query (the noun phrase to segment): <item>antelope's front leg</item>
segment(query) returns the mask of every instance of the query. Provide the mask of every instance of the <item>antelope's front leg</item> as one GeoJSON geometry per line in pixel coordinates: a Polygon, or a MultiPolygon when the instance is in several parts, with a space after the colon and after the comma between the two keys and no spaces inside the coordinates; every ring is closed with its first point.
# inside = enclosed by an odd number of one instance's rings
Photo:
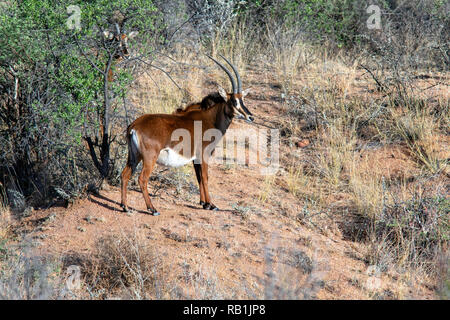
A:
{"type": "Polygon", "coordinates": [[[193,162],[193,167],[194,165],[195,172],[199,187],[200,199],[200,205],[204,205],[205,204],[205,200],[203,184],[202,179],[201,164],[197,163],[196,164],[194,160],[193,162]]]}
{"type": "Polygon", "coordinates": [[[207,210],[215,210],[213,211],[219,210],[211,201],[208,188],[208,164],[204,161],[203,161],[200,166],[201,166],[201,185],[203,186],[203,190],[205,202],[203,204],[203,208],[207,210]]]}

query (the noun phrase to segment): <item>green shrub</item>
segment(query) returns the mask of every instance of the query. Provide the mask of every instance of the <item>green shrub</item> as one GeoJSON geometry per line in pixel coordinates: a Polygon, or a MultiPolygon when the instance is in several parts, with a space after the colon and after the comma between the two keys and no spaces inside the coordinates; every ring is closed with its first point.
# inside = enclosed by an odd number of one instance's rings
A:
{"type": "MultiPolygon", "coordinates": [[[[114,105],[115,97],[124,97],[132,79],[131,72],[126,67],[136,65],[135,61],[128,62],[119,68],[111,63],[119,48],[119,41],[106,42],[102,30],[113,31],[118,20],[123,31],[139,31],[139,45],[134,46],[142,58],[154,51],[154,44],[161,40],[155,24],[160,18],[152,2],[141,0],[123,0],[111,2],[104,0],[73,2],[69,5],[78,5],[81,11],[80,28],[69,29],[67,23],[73,13],[67,11],[69,4],[55,0],[27,0],[23,1],[10,1],[8,6],[2,6],[0,10],[0,32],[4,35],[0,41],[0,179],[8,190],[12,185],[26,196],[33,195],[33,199],[39,202],[55,194],[53,186],[57,186],[69,194],[76,194],[92,182],[93,164],[102,178],[108,178],[115,161],[109,154],[116,133],[110,130],[115,125],[125,128],[124,117],[119,117],[123,112],[114,105]],[[109,83],[107,78],[110,70],[116,74],[113,83],[109,83]],[[90,142],[90,153],[86,152],[82,139],[90,142]],[[88,164],[89,154],[94,161],[88,164]]],[[[158,28],[163,28],[164,24],[159,24],[158,28]]]]}

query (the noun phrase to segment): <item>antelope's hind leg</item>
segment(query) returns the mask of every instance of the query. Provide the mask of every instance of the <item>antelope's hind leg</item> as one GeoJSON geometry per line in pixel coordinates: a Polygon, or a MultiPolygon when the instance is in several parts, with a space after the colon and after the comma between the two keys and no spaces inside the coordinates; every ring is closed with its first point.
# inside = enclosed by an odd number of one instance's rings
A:
{"type": "Polygon", "coordinates": [[[124,212],[128,212],[127,199],[127,188],[129,180],[134,172],[136,167],[140,160],[140,158],[138,162],[133,164],[129,161],[127,163],[121,174],[121,203],[120,205],[124,212]]]}
{"type": "Polygon", "coordinates": [[[151,201],[148,191],[148,183],[151,172],[152,172],[156,162],[157,158],[158,157],[154,156],[149,159],[144,159],[143,164],[143,168],[139,177],[139,184],[146,204],[147,210],[148,212],[154,216],[157,216],[161,214],[156,210],[151,201]]]}

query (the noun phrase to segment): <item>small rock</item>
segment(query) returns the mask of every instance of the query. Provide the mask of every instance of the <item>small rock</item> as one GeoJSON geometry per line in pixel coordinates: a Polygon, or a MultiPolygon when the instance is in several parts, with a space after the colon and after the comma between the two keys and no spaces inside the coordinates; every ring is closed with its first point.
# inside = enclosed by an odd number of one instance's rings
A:
{"type": "Polygon", "coordinates": [[[111,191],[111,186],[107,183],[103,183],[101,187],[101,190],[107,191],[111,191]]]}
{"type": "Polygon", "coordinates": [[[209,245],[207,240],[205,239],[197,239],[199,240],[194,243],[194,245],[195,247],[200,248],[209,248],[209,245]]]}
{"type": "Polygon", "coordinates": [[[304,252],[299,250],[296,250],[292,252],[290,258],[287,262],[288,265],[292,266],[301,270],[307,274],[311,273],[313,269],[313,263],[310,257],[304,252]]]}
{"type": "Polygon", "coordinates": [[[86,217],[82,219],[84,220],[88,223],[91,224],[95,223],[91,220],[93,220],[93,217],[89,215],[90,216],[86,216],[86,217]]]}
{"type": "Polygon", "coordinates": [[[96,217],[95,220],[101,222],[106,222],[106,219],[103,217],[96,217]]]}
{"type": "Polygon", "coordinates": [[[56,213],[52,213],[45,218],[45,222],[53,222],[51,221],[55,220],[56,216],[56,213]]]}
{"type": "Polygon", "coordinates": [[[86,229],[80,226],[79,227],[78,225],[77,230],[81,232],[86,232],[86,229]]]}
{"type": "Polygon", "coordinates": [[[296,146],[300,148],[304,148],[310,144],[310,141],[308,139],[304,139],[296,142],[296,146]]]}
{"type": "Polygon", "coordinates": [[[22,217],[30,217],[32,214],[34,210],[34,208],[32,207],[26,207],[22,213],[22,217]]]}
{"type": "Polygon", "coordinates": [[[223,248],[227,250],[232,246],[228,243],[220,241],[216,241],[216,247],[219,248],[223,248]]]}
{"type": "Polygon", "coordinates": [[[235,252],[230,255],[233,257],[238,258],[242,257],[242,254],[239,252],[235,252]]]}

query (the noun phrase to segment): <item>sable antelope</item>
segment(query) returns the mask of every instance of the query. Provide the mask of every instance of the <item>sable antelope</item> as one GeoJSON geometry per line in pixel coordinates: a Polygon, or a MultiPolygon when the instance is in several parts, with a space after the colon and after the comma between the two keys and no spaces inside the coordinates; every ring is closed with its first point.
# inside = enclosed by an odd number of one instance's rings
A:
{"type": "MultiPolygon", "coordinates": [[[[111,105],[115,97],[114,91],[111,86],[114,80],[113,67],[122,60],[128,58],[130,53],[128,46],[128,40],[138,34],[135,30],[127,34],[124,26],[126,19],[120,12],[115,12],[113,17],[108,20],[114,28],[113,32],[106,30],[102,33],[103,37],[101,46],[106,50],[102,50],[108,59],[103,67],[97,66],[91,62],[96,69],[101,72],[103,79],[103,109],[98,113],[99,119],[99,132],[96,134],[94,142],[90,136],[85,136],[84,138],[95,166],[103,178],[108,176],[110,168],[110,145],[111,141],[110,132],[110,126],[112,113],[111,110],[111,105]],[[100,157],[97,156],[96,149],[98,147],[100,157]]],[[[94,54],[98,56],[100,52],[94,49],[94,54]]]]}
{"type": "MultiPolygon", "coordinates": [[[[109,45],[115,46],[116,44],[117,48],[112,58],[114,63],[118,63],[124,59],[128,59],[129,55],[128,39],[131,39],[137,35],[139,31],[133,31],[127,34],[123,27],[121,28],[118,23],[114,23],[115,29],[114,33],[107,30],[102,33],[107,41],[108,39],[109,45]]],[[[108,73],[108,81],[111,82],[113,81],[113,73],[112,68],[109,68],[108,73]]]]}
{"type": "MultiPolygon", "coordinates": [[[[228,76],[232,86],[232,93],[227,93],[223,88],[219,87],[219,91],[206,96],[200,103],[191,104],[184,109],[179,109],[172,114],[146,114],[135,120],[127,129],[128,161],[121,175],[122,182],[121,187],[121,206],[126,213],[128,211],[127,202],[127,186],[130,178],[139,162],[143,160],[143,167],[139,177],[139,184],[149,213],[155,216],[160,215],[152,203],[149,196],[147,186],[149,177],[156,163],[172,167],[181,166],[193,161],[200,192],[200,204],[207,210],[219,210],[211,201],[208,189],[208,155],[205,149],[211,143],[203,141],[194,141],[194,122],[201,121],[201,137],[208,129],[215,129],[220,130],[222,137],[230,125],[234,117],[242,118],[249,122],[253,121],[252,113],[246,108],[243,99],[248,93],[249,89],[242,91],[242,82],[236,67],[225,58],[221,56],[231,67],[236,75],[237,85],[230,71],[222,64],[208,55],[228,76]],[[172,141],[172,133],[178,129],[183,129],[189,132],[191,150],[184,150],[182,155],[176,150],[175,146],[179,141],[172,141]],[[200,148],[202,152],[199,160],[198,152],[200,148]]],[[[212,144],[217,144],[219,140],[215,139],[212,144]]]]}

